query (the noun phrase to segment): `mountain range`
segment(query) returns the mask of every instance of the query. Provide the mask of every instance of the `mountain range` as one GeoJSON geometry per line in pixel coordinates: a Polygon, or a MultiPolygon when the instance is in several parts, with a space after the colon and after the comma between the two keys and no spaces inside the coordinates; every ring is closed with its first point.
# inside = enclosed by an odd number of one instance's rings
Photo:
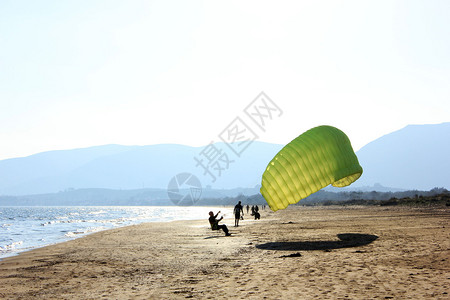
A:
{"type": "MultiPolygon", "coordinates": [[[[216,143],[198,147],[170,144],[139,146],[107,145],[79,149],[42,152],[28,157],[0,160],[0,195],[22,195],[52,193],[70,190],[95,188],[121,190],[144,189],[167,189],[170,182],[176,182],[177,174],[188,173],[194,175],[205,189],[224,190],[240,188],[257,191],[261,176],[268,163],[283,145],[255,141],[245,147],[235,144],[216,143]]],[[[411,125],[378,138],[360,149],[356,154],[364,171],[360,179],[349,187],[353,189],[416,189],[427,190],[437,187],[450,188],[450,160],[448,156],[450,152],[450,123],[428,125],[411,125]]]]}
{"type": "Polygon", "coordinates": [[[354,184],[355,187],[367,185],[380,184],[383,186],[394,187],[405,189],[429,190],[436,187],[450,189],[450,122],[445,123],[424,125],[409,125],[400,130],[385,135],[369,143],[363,147],[356,153],[361,165],[364,170],[363,176],[354,184]]]}

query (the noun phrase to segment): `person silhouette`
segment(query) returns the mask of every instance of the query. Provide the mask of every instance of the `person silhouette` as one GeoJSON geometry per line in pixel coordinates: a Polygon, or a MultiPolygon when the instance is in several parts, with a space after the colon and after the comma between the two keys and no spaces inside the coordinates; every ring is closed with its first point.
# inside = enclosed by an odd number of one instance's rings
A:
{"type": "Polygon", "coordinates": [[[235,222],[235,227],[238,227],[239,225],[239,221],[241,216],[241,212],[242,212],[242,216],[244,215],[243,210],[243,206],[241,205],[241,201],[239,201],[234,208],[235,222]]]}
{"type": "Polygon", "coordinates": [[[231,235],[226,225],[224,224],[221,225],[217,224],[223,219],[223,215],[220,219],[217,219],[218,214],[221,212],[219,210],[215,216],[211,210],[209,213],[209,221],[212,230],[218,230],[222,229],[227,237],[231,235]]]}
{"type": "Polygon", "coordinates": [[[260,215],[258,205],[254,205],[256,206],[252,206],[252,214],[250,215],[254,216],[255,220],[260,219],[260,215]]]}

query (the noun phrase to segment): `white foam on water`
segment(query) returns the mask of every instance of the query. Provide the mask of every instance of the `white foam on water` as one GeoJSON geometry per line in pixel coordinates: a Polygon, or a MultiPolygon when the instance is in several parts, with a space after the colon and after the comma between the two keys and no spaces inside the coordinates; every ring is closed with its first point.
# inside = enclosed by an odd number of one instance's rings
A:
{"type": "Polygon", "coordinates": [[[185,207],[175,206],[157,207],[147,206],[145,207],[0,207],[0,253],[0,258],[17,254],[24,251],[81,237],[91,233],[114,228],[148,222],[164,222],[176,220],[188,220],[203,219],[207,222],[209,210],[221,210],[225,214],[231,214],[231,209],[227,208],[195,207],[185,207]]]}

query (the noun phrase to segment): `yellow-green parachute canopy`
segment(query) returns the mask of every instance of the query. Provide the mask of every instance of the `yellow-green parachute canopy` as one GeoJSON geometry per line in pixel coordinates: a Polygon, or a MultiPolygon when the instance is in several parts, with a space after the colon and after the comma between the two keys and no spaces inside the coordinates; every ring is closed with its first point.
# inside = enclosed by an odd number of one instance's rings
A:
{"type": "Polygon", "coordinates": [[[290,204],[294,204],[306,197],[331,184],[336,187],[348,186],[359,178],[362,173],[362,169],[354,152],[347,136],[340,130],[331,126],[318,126],[303,133],[280,150],[268,165],[262,177],[261,193],[273,211],[284,209],[290,204]]]}

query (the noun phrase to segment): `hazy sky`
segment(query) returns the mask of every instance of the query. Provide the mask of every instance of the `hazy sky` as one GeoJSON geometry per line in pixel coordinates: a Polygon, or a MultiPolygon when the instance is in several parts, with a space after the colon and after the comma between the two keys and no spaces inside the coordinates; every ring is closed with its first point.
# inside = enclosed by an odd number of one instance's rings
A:
{"type": "Polygon", "coordinates": [[[94,1],[40,1],[0,0],[0,159],[28,155],[47,150],[75,148],[106,144],[142,145],[164,143],[177,143],[201,147],[219,139],[219,135],[238,117],[263,141],[285,144],[309,128],[323,124],[333,125],[346,132],[356,151],[372,140],[410,124],[442,123],[450,120],[450,1],[194,1],[94,1]],[[262,90],[284,112],[266,119],[264,131],[249,119],[244,110],[262,90]]]}

